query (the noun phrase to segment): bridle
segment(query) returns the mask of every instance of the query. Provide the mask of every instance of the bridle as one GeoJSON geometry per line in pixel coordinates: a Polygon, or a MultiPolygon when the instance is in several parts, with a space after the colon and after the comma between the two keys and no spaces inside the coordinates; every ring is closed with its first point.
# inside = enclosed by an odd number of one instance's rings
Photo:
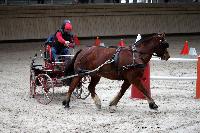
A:
{"type": "MultiPolygon", "coordinates": [[[[169,45],[165,39],[163,37],[163,40],[160,40],[160,43],[156,48],[160,49],[164,51],[165,49],[169,48],[169,45]]],[[[159,53],[153,53],[153,56],[161,57],[161,59],[163,55],[164,57],[164,54],[162,55],[157,54],[159,53]]]]}
{"type": "MultiPolygon", "coordinates": [[[[150,53],[141,52],[137,50],[137,46],[141,43],[134,42],[136,43],[134,43],[130,46],[133,56],[133,62],[135,58],[135,55],[134,57],[135,52],[137,52],[141,54],[148,54],[150,53]]],[[[169,45],[164,38],[160,40],[160,44],[158,45],[159,49],[164,49],[169,48],[169,45]]],[[[161,57],[162,59],[162,56],[157,53],[152,53],[153,56],[161,57]]]]}

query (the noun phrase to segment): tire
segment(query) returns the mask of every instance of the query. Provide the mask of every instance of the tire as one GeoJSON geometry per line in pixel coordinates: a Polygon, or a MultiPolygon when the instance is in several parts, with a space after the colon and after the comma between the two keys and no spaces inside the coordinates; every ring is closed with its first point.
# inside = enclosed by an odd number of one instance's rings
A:
{"type": "Polygon", "coordinates": [[[30,98],[34,98],[34,91],[36,86],[35,81],[35,74],[34,70],[30,70],[30,89],[29,96],[30,98]]]}
{"type": "Polygon", "coordinates": [[[53,99],[54,95],[54,85],[52,79],[46,74],[38,74],[40,75],[36,76],[35,80],[35,84],[36,82],[37,84],[34,91],[34,96],[37,100],[40,103],[46,105],[50,103],[53,99]]]}

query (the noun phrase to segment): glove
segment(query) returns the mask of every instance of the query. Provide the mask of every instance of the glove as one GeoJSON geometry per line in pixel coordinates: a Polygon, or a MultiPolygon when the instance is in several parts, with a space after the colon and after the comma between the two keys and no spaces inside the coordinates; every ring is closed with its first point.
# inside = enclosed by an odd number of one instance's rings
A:
{"type": "Polygon", "coordinates": [[[75,46],[75,44],[73,43],[71,43],[68,45],[70,48],[74,48],[75,46]]]}
{"type": "Polygon", "coordinates": [[[65,46],[67,46],[68,47],[70,43],[69,41],[65,41],[65,46]]]}

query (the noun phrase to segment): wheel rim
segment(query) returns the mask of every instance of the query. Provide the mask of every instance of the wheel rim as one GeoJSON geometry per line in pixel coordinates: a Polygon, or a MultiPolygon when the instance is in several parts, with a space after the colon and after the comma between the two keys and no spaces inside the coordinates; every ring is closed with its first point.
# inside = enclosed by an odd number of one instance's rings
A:
{"type": "Polygon", "coordinates": [[[35,74],[33,70],[31,70],[30,73],[30,94],[29,92],[30,96],[29,94],[30,98],[32,98],[34,97],[35,83],[35,74]]]}
{"type": "Polygon", "coordinates": [[[52,79],[46,74],[40,74],[36,77],[35,82],[37,82],[37,86],[35,88],[34,95],[38,102],[42,104],[46,104],[45,105],[50,103],[53,99],[54,95],[54,87],[52,79]]]}

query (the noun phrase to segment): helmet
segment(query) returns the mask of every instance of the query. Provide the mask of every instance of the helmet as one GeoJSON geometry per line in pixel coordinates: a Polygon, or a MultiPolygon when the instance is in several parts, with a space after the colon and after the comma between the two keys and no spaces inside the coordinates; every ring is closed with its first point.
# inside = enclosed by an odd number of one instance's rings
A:
{"type": "Polygon", "coordinates": [[[72,25],[70,23],[66,23],[64,29],[65,30],[70,30],[71,32],[72,28],[72,25]]]}
{"type": "Polygon", "coordinates": [[[66,19],[64,20],[64,24],[69,23],[71,23],[70,20],[66,19]]]}
{"type": "Polygon", "coordinates": [[[71,20],[65,19],[62,24],[61,27],[63,29],[65,29],[65,24],[68,23],[72,23],[69,21],[71,20]]]}

